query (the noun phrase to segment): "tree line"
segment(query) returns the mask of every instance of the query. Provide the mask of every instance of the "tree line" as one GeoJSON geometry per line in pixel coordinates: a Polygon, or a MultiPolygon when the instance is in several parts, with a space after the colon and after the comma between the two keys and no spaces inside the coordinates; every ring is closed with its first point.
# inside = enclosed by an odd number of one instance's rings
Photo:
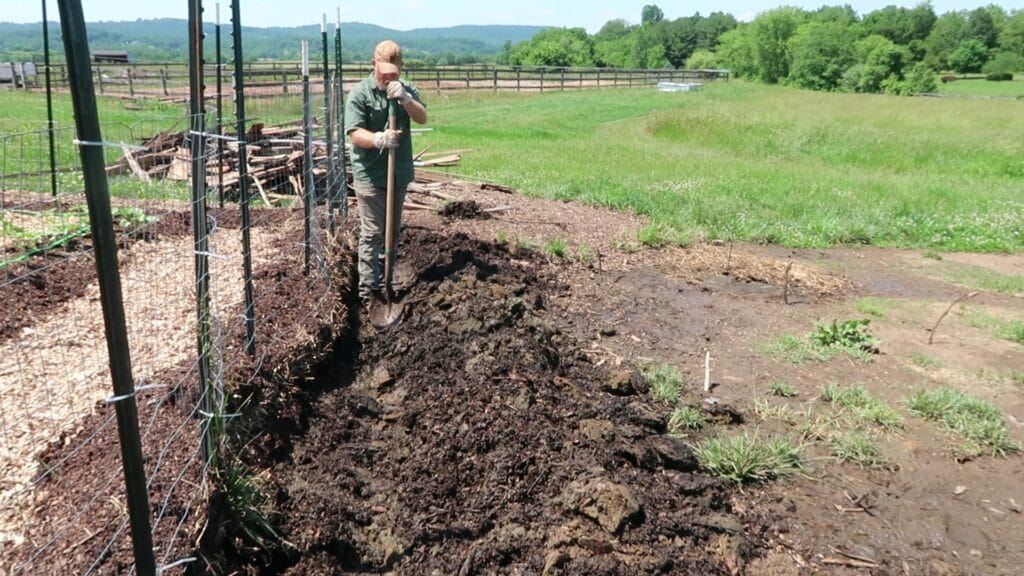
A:
{"type": "Polygon", "coordinates": [[[593,36],[581,28],[542,29],[529,40],[513,45],[506,43],[497,63],[530,66],[583,66],[640,68],[681,67],[692,69],[729,68],[736,76],[812,89],[899,94],[934,91],[936,72],[949,71],[959,74],[985,72],[992,79],[1012,79],[1012,72],[1024,71],[1024,10],[1007,11],[996,5],[936,14],[928,1],[909,8],[890,6],[860,16],[849,6],[823,6],[815,11],[785,6],[758,14],[750,23],[739,23],[732,15],[717,12],[668,20],[655,4],[644,6],[639,24],[631,25],[623,20],[610,20],[593,36]]]}

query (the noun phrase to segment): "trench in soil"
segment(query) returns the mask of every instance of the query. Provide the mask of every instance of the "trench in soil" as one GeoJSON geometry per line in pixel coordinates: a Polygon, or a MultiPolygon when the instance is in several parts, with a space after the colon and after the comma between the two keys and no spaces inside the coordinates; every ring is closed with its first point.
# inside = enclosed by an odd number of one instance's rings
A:
{"type": "MultiPolygon", "coordinates": [[[[402,234],[401,264],[415,276],[401,296],[407,304],[403,320],[388,329],[373,329],[362,312],[351,314],[330,355],[305,378],[259,392],[263,429],[244,456],[254,469],[265,470],[279,534],[287,544],[271,551],[228,545],[217,563],[226,574],[442,573],[648,574],[669,573],[736,574],[750,557],[762,554],[773,523],[731,508],[733,484],[701,474],[686,444],[665,434],[667,410],[650,402],[646,384],[634,369],[611,370],[594,365],[549,310],[550,295],[562,289],[542,256],[458,235],[443,235],[415,226],[402,234]]],[[[350,289],[339,295],[354,312],[359,304],[350,289]]]]}

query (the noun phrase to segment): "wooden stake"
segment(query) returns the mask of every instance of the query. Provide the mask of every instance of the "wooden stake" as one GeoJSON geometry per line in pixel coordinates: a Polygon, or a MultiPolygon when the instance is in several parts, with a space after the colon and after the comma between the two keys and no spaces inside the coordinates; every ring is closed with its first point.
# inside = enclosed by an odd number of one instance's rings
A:
{"type": "Polygon", "coordinates": [[[705,369],[704,390],[706,393],[710,391],[711,384],[710,373],[710,351],[706,351],[705,358],[705,369]]]}
{"type": "Polygon", "coordinates": [[[931,330],[928,340],[928,344],[932,345],[934,335],[940,323],[955,305],[960,302],[978,295],[979,291],[974,291],[961,296],[952,302],[942,314],[937,321],[931,330]]]}

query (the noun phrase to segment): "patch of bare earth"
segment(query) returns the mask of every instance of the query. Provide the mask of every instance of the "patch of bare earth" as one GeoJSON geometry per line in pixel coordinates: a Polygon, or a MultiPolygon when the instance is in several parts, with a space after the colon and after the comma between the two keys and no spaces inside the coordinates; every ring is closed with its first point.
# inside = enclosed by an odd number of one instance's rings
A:
{"type": "MultiPolygon", "coordinates": [[[[1024,531],[1020,531],[1024,468],[1020,454],[958,461],[954,448],[957,440],[934,423],[912,416],[903,404],[916,389],[950,386],[994,403],[1004,414],[1014,440],[1024,441],[1024,387],[1019,383],[1024,362],[1024,345],[997,336],[991,327],[978,326],[977,311],[1008,321],[1024,319],[1023,295],[984,291],[953,308],[931,336],[938,319],[955,299],[977,289],[949,281],[919,251],[874,249],[791,250],[766,246],[714,245],[622,252],[644,221],[636,217],[568,203],[452,189],[446,191],[458,199],[476,201],[483,208],[512,205],[495,219],[436,222],[430,213],[424,219],[448,232],[464,231],[488,241],[502,235],[534,239],[539,247],[554,237],[599,247],[601,259],[549,258],[570,290],[554,292],[552,302],[564,325],[598,363],[630,365],[647,362],[671,364],[688,377],[684,403],[697,406],[709,395],[744,412],[750,429],[799,436],[800,419],[763,421],[754,414],[754,400],[788,406],[794,414],[828,412],[819,395],[823,384],[862,384],[898,411],[906,426],[901,432],[878,434],[883,467],[874,470],[838,461],[822,443],[807,448],[812,460],[804,476],[732,495],[734,512],[777,519],[767,554],[747,566],[750,574],[830,573],[947,574],[1015,574],[1024,561],[1024,531]],[[805,337],[818,323],[870,317],[870,331],[881,340],[881,352],[865,365],[842,356],[821,364],[790,365],[770,358],[763,346],[785,335],[805,337]],[[769,383],[788,382],[801,393],[790,401],[769,396],[769,383]],[[879,318],[857,310],[858,300],[868,296],[883,302],[885,312],[879,318]],[[706,352],[711,352],[711,394],[702,393],[706,352]],[[922,366],[921,358],[934,358],[934,365],[922,366]]],[[[1020,277],[1024,256],[949,254],[942,259],[1020,277]]],[[[707,434],[740,432],[718,427],[707,434]]]]}

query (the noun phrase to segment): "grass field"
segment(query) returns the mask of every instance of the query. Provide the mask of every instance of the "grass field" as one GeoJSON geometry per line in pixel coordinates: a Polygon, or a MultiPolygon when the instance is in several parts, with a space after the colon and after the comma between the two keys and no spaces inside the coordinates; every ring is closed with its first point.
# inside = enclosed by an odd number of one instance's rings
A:
{"type": "Polygon", "coordinates": [[[731,239],[809,247],[855,243],[975,251],[1018,251],[1024,248],[1024,140],[1024,117],[1017,102],[818,93],[734,82],[707,86],[703,92],[667,94],[648,89],[537,94],[428,94],[434,131],[420,140],[418,147],[475,149],[464,157],[459,173],[502,182],[530,193],[564,199],[574,198],[649,215],[664,240],[731,239]]]}
{"type": "MultiPolygon", "coordinates": [[[[708,85],[698,93],[660,93],[650,88],[542,93],[426,93],[433,131],[416,137],[416,149],[471,148],[454,172],[508,184],[528,194],[583,201],[648,215],[653,225],[641,234],[645,240],[684,243],[702,239],[740,240],[803,247],[861,244],[971,251],[1019,251],[1024,249],[1024,118],[1020,102],[1003,100],[936,99],[821,93],[735,82],[708,85]]],[[[183,113],[162,102],[141,103],[142,110],[128,110],[122,100],[101,99],[105,138],[123,140],[177,122],[180,131],[183,113]]],[[[45,127],[45,99],[41,96],[0,91],[0,130],[4,133],[31,126],[45,127]]],[[[291,110],[293,104],[264,102],[251,115],[271,122],[277,110],[291,110]]],[[[59,116],[70,125],[70,105],[66,97],[58,103],[59,116]]]]}
{"type": "Polygon", "coordinates": [[[983,75],[970,75],[966,78],[944,84],[938,83],[938,93],[965,96],[1002,97],[1013,97],[1024,98],[1024,72],[1014,73],[1014,80],[995,82],[985,80],[983,75]]]}

